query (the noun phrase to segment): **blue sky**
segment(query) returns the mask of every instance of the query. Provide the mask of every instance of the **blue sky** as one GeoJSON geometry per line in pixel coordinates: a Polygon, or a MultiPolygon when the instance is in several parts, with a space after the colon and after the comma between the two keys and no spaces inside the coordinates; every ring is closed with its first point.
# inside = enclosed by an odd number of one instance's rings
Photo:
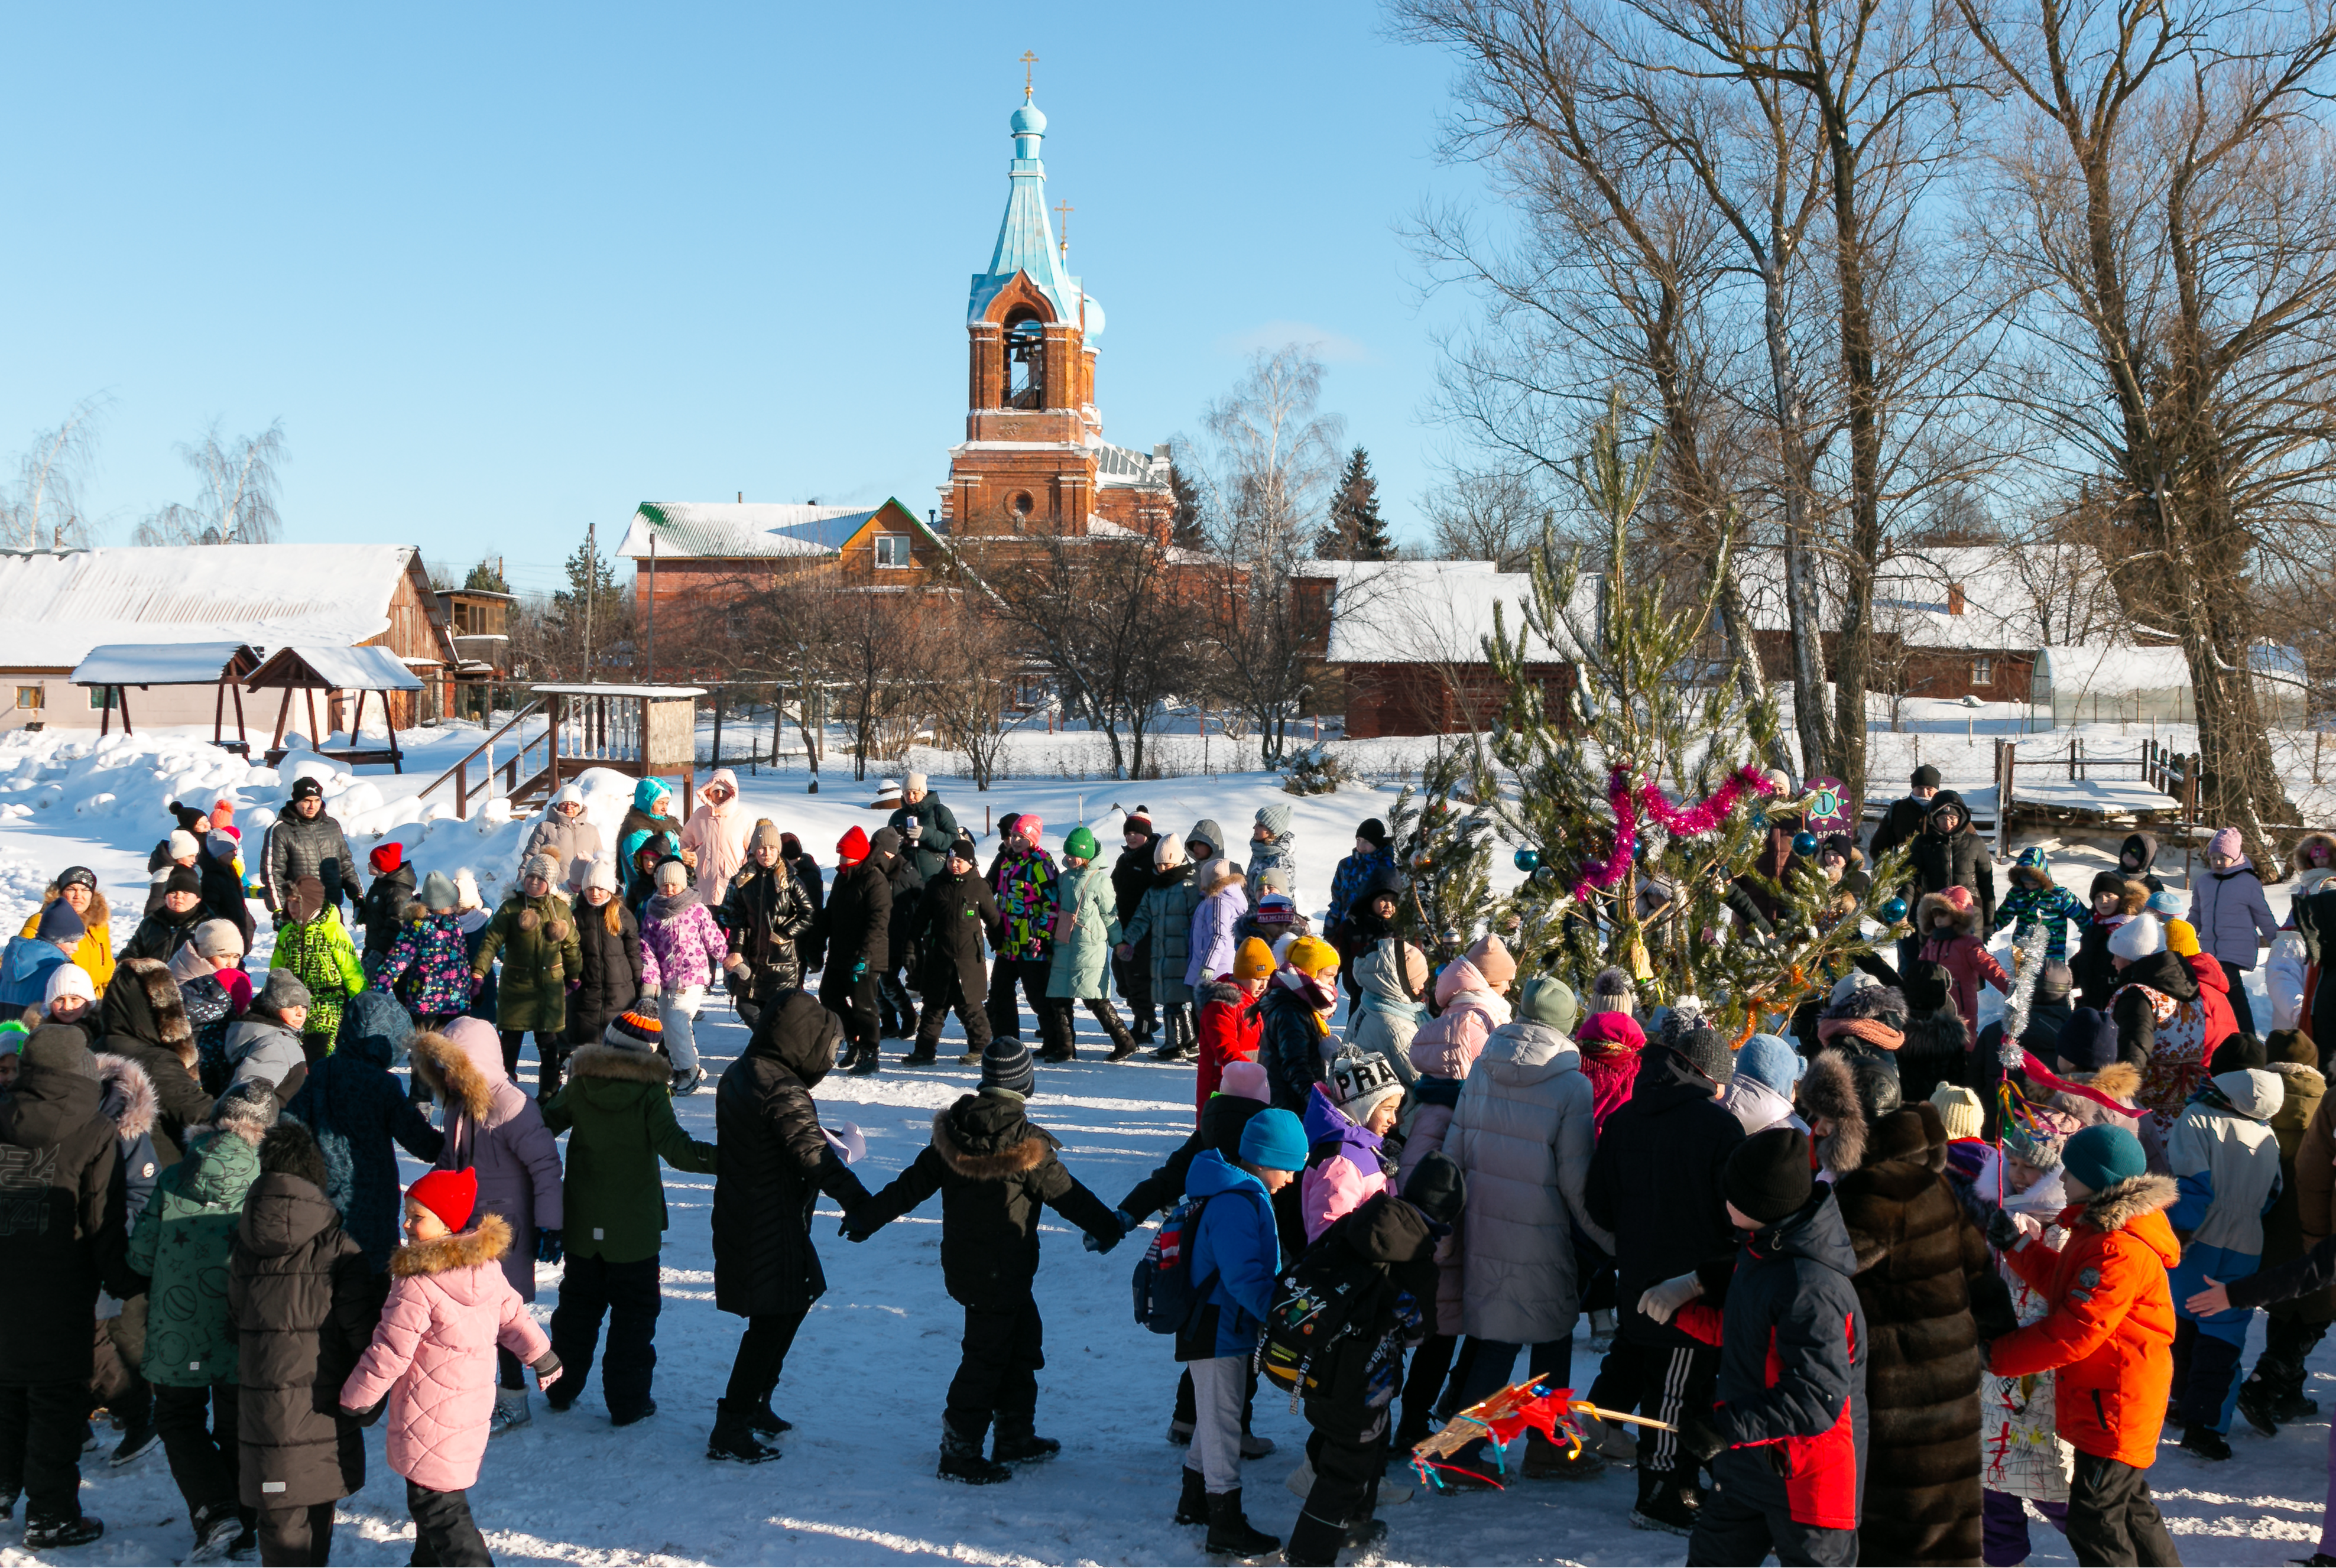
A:
{"type": "Polygon", "coordinates": [[[1397,531],[1410,531],[1447,437],[1421,421],[1436,370],[1435,327],[1465,310],[1456,297],[1422,300],[1398,225],[1429,198],[1473,199],[1477,176],[1435,158],[1448,62],[1387,40],[1371,5],[1182,5],[588,6],[12,6],[0,20],[11,84],[0,105],[9,244],[0,253],[8,310],[0,454],[11,454],[87,394],[112,399],[88,502],[110,542],[194,484],[173,449],[218,417],[230,433],[284,421],[286,537],[408,541],[456,563],[500,549],[520,588],[546,588],[592,520],[608,538],[640,499],[881,500],[930,507],[964,418],[965,289],[995,239],[1026,48],[1036,51],[1051,201],[1071,201],[1071,265],[1109,310],[1097,386],[1107,437],[1140,448],[1188,431],[1258,343],[1319,340],[1330,367],[1325,402],[1371,450],[1397,531]]]}

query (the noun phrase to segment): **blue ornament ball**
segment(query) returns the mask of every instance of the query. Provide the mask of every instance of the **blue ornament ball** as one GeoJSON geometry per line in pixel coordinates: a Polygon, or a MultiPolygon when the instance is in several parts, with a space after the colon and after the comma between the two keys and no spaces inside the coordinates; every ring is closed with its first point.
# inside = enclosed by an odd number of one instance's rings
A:
{"type": "Polygon", "coordinates": [[[1908,907],[1905,900],[1893,896],[1880,906],[1878,912],[1883,920],[1893,925],[1904,919],[1908,907]]]}
{"type": "Polygon", "coordinates": [[[1643,862],[1649,858],[1650,847],[1649,842],[1643,837],[1635,842],[1633,852],[1635,860],[1643,862]]]}
{"type": "Polygon", "coordinates": [[[1795,853],[1806,856],[1815,855],[1819,847],[1819,841],[1815,833],[1803,830],[1795,836],[1792,845],[1795,853]]]}
{"type": "Polygon", "coordinates": [[[1539,852],[1530,847],[1523,847],[1515,851],[1512,860],[1519,871],[1529,874],[1535,871],[1541,862],[1539,852]]]}
{"type": "Polygon", "coordinates": [[[1534,873],[1536,880],[1545,884],[1554,884],[1558,880],[1559,874],[1555,867],[1544,865],[1538,868],[1534,873]]]}
{"type": "Polygon", "coordinates": [[[1751,820],[1754,826],[1757,828],[1765,828],[1767,824],[1767,819],[1765,810],[1755,810],[1752,813],[1751,820]]]}

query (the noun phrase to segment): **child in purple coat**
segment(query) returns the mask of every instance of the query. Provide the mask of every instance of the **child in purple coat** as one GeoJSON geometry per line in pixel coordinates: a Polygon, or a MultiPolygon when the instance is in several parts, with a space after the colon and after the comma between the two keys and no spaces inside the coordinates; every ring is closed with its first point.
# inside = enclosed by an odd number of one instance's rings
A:
{"type": "Polygon", "coordinates": [[[641,908],[642,997],[657,997],[664,1044],[674,1070],[673,1092],[677,1096],[694,1092],[704,1077],[694,1039],[694,1022],[704,1003],[706,989],[722,971],[728,939],[691,882],[687,868],[678,860],[667,860],[657,868],[657,891],[641,908]]]}

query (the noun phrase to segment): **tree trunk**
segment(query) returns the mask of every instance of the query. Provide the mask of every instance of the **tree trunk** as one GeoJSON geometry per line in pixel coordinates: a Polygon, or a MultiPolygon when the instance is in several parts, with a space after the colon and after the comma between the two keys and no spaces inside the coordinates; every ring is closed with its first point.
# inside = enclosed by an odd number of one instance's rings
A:
{"type": "Polygon", "coordinates": [[[1793,359],[1781,262],[1764,257],[1764,326],[1770,366],[1773,414],[1785,476],[1784,566],[1796,729],[1801,745],[1803,778],[1829,772],[1833,758],[1833,738],[1825,698],[1825,667],[1821,636],[1823,611],[1815,577],[1810,515],[1815,465],[1806,433],[1806,402],[1793,359]]]}

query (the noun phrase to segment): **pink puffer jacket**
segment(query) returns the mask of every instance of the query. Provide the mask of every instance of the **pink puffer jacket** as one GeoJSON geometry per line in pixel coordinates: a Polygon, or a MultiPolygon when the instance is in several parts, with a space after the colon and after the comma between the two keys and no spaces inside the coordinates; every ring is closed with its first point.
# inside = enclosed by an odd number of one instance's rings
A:
{"type": "Polygon", "coordinates": [[[496,1349],[499,1344],[530,1364],[550,1354],[549,1340],[497,1266],[512,1246],[512,1231],[498,1215],[486,1214],[471,1232],[399,1247],[389,1262],[393,1281],[372,1341],[341,1390],[342,1407],[363,1411],[386,1397],[386,1460],[393,1470],[420,1486],[435,1491],[464,1490],[477,1482],[496,1397],[496,1349]]]}
{"type": "Polygon", "coordinates": [[[727,945],[726,938],[697,891],[686,888],[677,897],[656,894],[642,905],[640,926],[644,985],[657,985],[667,994],[692,987],[707,987],[721,971],[727,945]]]}
{"type": "Polygon", "coordinates": [[[1423,1073],[1463,1081],[1494,1029],[1511,1021],[1511,1008],[1506,998],[1493,990],[1481,973],[1465,958],[1447,966],[1437,979],[1436,991],[1440,1015],[1420,1025],[1407,1053],[1414,1066],[1423,1073]]]}
{"type": "Polygon", "coordinates": [[[536,1103],[505,1076],[498,1034],[485,1020],[466,1017],[451,1021],[443,1034],[425,1032],[414,1036],[409,1049],[419,1069],[445,1103],[444,1145],[437,1164],[442,1170],[475,1169],[479,1183],[477,1212],[501,1216],[509,1226],[513,1243],[502,1256],[502,1272],[522,1301],[534,1301],[537,1228],[559,1229],[565,1223],[562,1174],[557,1142],[544,1124],[536,1103]]]}

